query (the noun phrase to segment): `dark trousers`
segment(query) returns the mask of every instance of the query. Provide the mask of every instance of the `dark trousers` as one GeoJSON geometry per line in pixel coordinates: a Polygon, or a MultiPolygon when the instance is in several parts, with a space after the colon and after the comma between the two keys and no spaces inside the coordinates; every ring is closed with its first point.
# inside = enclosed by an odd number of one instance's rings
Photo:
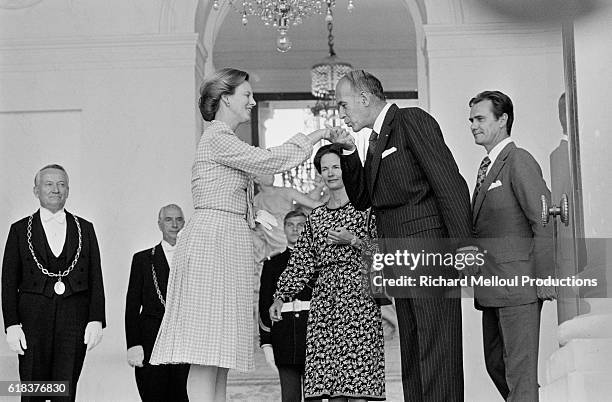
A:
{"type": "Polygon", "coordinates": [[[521,401],[538,402],[538,388],[537,375],[541,302],[535,302],[529,304],[505,307],[488,307],[483,309],[482,321],[483,329],[483,341],[486,369],[498,390],[504,399],[508,401],[521,401]]]}
{"type": "Polygon", "coordinates": [[[166,401],[181,402],[188,402],[187,387],[187,382],[190,366],[190,364],[149,365],[149,361],[162,320],[161,317],[139,316],[139,327],[145,359],[143,368],[135,368],[135,373],[136,381],[140,396],[143,402],[162,402],[166,401]]]}
{"type": "Polygon", "coordinates": [[[39,294],[21,293],[19,303],[20,315],[27,345],[24,355],[19,355],[19,372],[21,381],[69,381],[69,387],[70,397],[44,397],[22,396],[21,401],[43,401],[49,399],[53,401],[75,401],[77,383],[82,369],[87,347],[84,343],[84,334],[87,323],[89,298],[87,294],[76,294],[65,298],[55,295],[51,298],[39,294]]]}
{"type": "Polygon", "coordinates": [[[187,381],[190,365],[186,364],[164,365],[151,365],[147,363],[141,368],[135,368],[135,374],[138,391],[143,402],[150,402],[157,401],[162,402],[167,401],[184,402],[188,402],[187,387],[187,381]]]}
{"type": "Polygon", "coordinates": [[[462,354],[461,298],[439,298],[395,298],[400,337],[403,392],[405,401],[418,402],[436,402],[463,401],[464,394],[462,354]]]}
{"type": "Polygon", "coordinates": [[[278,367],[281,389],[282,402],[301,402],[303,393],[303,378],[305,369],[304,365],[278,365],[278,367]]]}

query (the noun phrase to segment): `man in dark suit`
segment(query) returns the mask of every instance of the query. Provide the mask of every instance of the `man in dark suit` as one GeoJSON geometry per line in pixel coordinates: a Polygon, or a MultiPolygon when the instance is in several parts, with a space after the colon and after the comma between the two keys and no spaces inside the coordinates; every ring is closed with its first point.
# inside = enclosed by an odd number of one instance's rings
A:
{"type": "MultiPolygon", "coordinates": [[[[421,251],[444,252],[450,245],[453,252],[459,241],[448,242],[448,238],[467,239],[471,236],[469,193],[465,182],[434,118],[419,108],[400,108],[386,102],[380,81],[366,71],[358,70],[349,73],[337,83],[336,95],[340,118],[356,132],[366,127],[373,129],[364,167],[355,151],[354,139],[346,132],[334,131],[332,138],[334,142],[342,144],[345,150],[341,161],[344,181],[351,203],[359,210],[371,208],[376,217],[378,235],[382,240],[382,252],[394,254],[396,250],[417,253],[421,251]]],[[[457,287],[407,287],[386,290],[395,298],[400,334],[403,388],[405,401],[463,401],[462,333],[461,328],[461,303],[457,287]]],[[[449,268],[432,266],[414,271],[417,276],[427,274],[448,277],[454,275],[449,268]]],[[[397,276],[410,275],[410,271],[397,266],[394,271],[385,270],[385,274],[397,276]]]]}
{"type": "Polygon", "coordinates": [[[288,247],[285,251],[269,258],[264,263],[260,281],[259,302],[259,324],[260,344],[268,363],[274,370],[278,370],[281,386],[281,396],[283,402],[301,402],[303,392],[303,378],[305,370],[306,335],[310,301],[312,297],[312,291],[316,278],[311,279],[308,285],[292,301],[283,305],[283,319],[273,325],[269,313],[269,309],[273,303],[273,296],[277,289],[277,283],[280,276],[287,267],[292,251],[306,221],[306,216],[300,211],[291,211],[284,217],[284,231],[287,239],[288,247]]]}
{"type": "MultiPolygon", "coordinates": [[[[36,174],[34,182],[34,193],[41,203],[39,211],[18,221],[11,226],[5,250],[2,269],[2,309],[9,347],[19,355],[19,373],[22,381],[69,381],[69,397],[54,400],[75,400],[77,382],[82,368],[86,352],[92,349],[101,341],[105,318],[104,294],[99,249],[93,225],[84,219],[68,212],[64,208],[69,192],[68,174],[61,165],[47,165],[36,174]]],[[[48,398],[23,396],[21,400],[44,400],[48,398]]]]}
{"type": "Polygon", "coordinates": [[[486,259],[478,274],[486,279],[512,279],[518,276],[519,282],[509,286],[475,286],[475,306],[482,311],[484,353],[487,371],[503,398],[509,401],[538,401],[537,367],[538,359],[540,316],[542,301],[555,299],[555,288],[523,283],[522,278],[547,278],[554,275],[551,226],[541,225],[541,196],[545,196],[550,206],[550,192],[546,185],[539,165],[529,152],[516,146],[510,136],[514,118],[512,102],[509,97],[498,91],[484,91],[469,101],[471,130],[476,144],[483,146],[488,151],[478,170],[476,187],[472,198],[474,235],[482,252],[486,251],[486,259]]]}
{"type": "Polygon", "coordinates": [[[158,225],[162,235],[162,241],[152,248],[138,252],[133,257],[126,300],[125,321],[127,348],[127,360],[129,365],[135,368],[136,382],[142,401],[188,401],[187,390],[187,380],[190,366],[186,364],[166,365],[150,365],[149,360],[165,310],[165,301],[171,261],[174,254],[178,234],[185,224],[182,209],[174,203],[161,208],[158,217],[158,225]]]}

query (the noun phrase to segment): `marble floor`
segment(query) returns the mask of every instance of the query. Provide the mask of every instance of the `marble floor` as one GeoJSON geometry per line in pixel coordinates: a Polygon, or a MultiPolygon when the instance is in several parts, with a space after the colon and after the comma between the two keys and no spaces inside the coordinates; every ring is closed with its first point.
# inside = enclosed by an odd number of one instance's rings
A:
{"type": "MultiPolygon", "coordinates": [[[[277,375],[272,371],[265,361],[263,354],[258,346],[256,347],[255,370],[248,374],[243,374],[231,371],[228,380],[228,389],[227,400],[239,402],[257,402],[280,401],[280,387],[277,375]]],[[[386,385],[386,395],[387,401],[394,402],[399,402],[403,401],[403,397],[401,381],[401,371],[398,336],[395,332],[388,332],[385,341],[386,385]]]]}

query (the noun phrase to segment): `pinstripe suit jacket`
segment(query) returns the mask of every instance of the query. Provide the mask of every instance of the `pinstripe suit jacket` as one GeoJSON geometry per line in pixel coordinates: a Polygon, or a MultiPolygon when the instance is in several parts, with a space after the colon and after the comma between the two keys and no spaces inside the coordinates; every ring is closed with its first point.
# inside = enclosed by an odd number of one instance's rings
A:
{"type": "Polygon", "coordinates": [[[392,104],[385,117],[373,155],[367,159],[363,168],[357,152],[341,157],[344,184],[351,202],[357,209],[362,210],[372,207],[377,217],[378,236],[389,238],[419,237],[419,233],[439,229],[439,233],[455,239],[467,239],[471,237],[471,217],[469,193],[466,182],[460,174],[454,158],[444,141],[442,133],[435,119],[420,108],[399,108],[392,104]]]}

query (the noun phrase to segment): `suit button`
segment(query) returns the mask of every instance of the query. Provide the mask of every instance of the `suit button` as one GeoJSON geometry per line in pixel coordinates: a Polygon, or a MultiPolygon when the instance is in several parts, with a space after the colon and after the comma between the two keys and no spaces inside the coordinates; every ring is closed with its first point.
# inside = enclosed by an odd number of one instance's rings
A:
{"type": "Polygon", "coordinates": [[[33,285],[36,286],[37,284],[36,280],[35,282],[34,280],[33,285]]]}
{"type": "Polygon", "coordinates": [[[80,272],[83,272],[85,270],[82,268],[80,268],[80,272]]]}
{"type": "Polygon", "coordinates": [[[299,318],[300,314],[299,313],[295,313],[295,317],[298,318],[299,318]]]}
{"type": "Polygon", "coordinates": [[[81,285],[82,281],[81,282],[80,280],[76,282],[78,283],[76,284],[81,285]]]}

